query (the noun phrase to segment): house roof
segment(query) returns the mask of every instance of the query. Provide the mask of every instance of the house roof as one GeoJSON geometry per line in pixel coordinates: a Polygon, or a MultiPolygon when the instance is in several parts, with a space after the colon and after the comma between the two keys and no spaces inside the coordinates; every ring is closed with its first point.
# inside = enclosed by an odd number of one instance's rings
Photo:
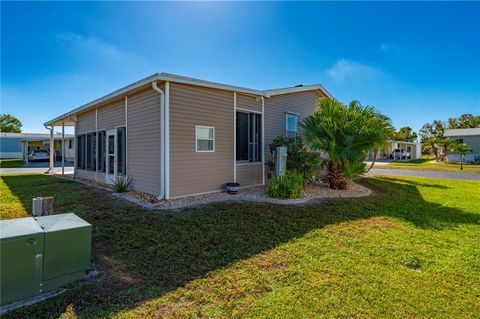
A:
{"type": "Polygon", "coordinates": [[[480,128],[465,128],[463,129],[449,129],[445,130],[444,135],[444,136],[448,137],[467,136],[480,136],[480,128]]]}
{"type": "Polygon", "coordinates": [[[399,141],[391,140],[388,142],[393,143],[407,144],[410,145],[416,145],[420,144],[420,145],[423,143],[417,142],[413,142],[399,141]]]}
{"type": "MultiPolygon", "coordinates": [[[[40,133],[11,133],[1,132],[0,134],[0,138],[18,138],[22,140],[23,141],[30,140],[28,141],[37,140],[49,140],[50,138],[50,134],[40,133]]],[[[61,134],[54,134],[54,139],[59,140],[57,139],[61,139],[61,134]]],[[[65,134],[65,138],[73,138],[73,134],[65,134]]]]}
{"type": "Polygon", "coordinates": [[[277,95],[314,90],[320,91],[328,97],[333,98],[331,94],[320,84],[264,90],[259,90],[242,87],[203,80],[167,73],[155,73],[145,78],[130,84],[106,95],[74,109],[51,120],[44,123],[45,126],[52,125],[61,125],[62,121],[66,125],[74,125],[74,121],[70,118],[75,114],[89,109],[99,104],[107,102],[126,94],[129,94],[146,86],[155,81],[166,81],[178,83],[187,84],[236,92],[249,94],[259,96],[263,96],[268,98],[272,96],[277,95]]]}

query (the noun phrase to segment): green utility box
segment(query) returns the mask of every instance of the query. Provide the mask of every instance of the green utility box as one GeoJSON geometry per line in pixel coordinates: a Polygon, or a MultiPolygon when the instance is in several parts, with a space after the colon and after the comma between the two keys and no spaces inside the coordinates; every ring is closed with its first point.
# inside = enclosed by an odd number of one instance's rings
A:
{"type": "Polygon", "coordinates": [[[0,291],[0,304],[5,304],[15,300],[42,293],[43,263],[44,235],[43,230],[34,218],[21,218],[19,219],[6,220],[0,222],[0,291]]]}
{"type": "Polygon", "coordinates": [[[86,272],[90,267],[91,243],[92,226],[74,214],[65,214],[0,221],[1,251],[1,273],[0,283],[1,287],[0,304],[2,305],[13,301],[58,288],[85,277],[86,272]]]}

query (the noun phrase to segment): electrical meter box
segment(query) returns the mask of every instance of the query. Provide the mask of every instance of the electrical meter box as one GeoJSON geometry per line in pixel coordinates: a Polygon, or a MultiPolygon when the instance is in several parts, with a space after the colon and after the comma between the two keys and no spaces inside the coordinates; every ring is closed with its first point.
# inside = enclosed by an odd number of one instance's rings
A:
{"type": "Polygon", "coordinates": [[[3,305],[16,300],[22,299],[51,290],[56,289],[83,278],[90,267],[91,241],[92,226],[74,214],[65,214],[24,218],[0,221],[0,239],[1,264],[0,283],[1,288],[0,295],[0,304],[3,305]]]}
{"type": "Polygon", "coordinates": [[[45,291],[55,289],[85,277],[86,270],[90,269],[91,241],[92,226],[76,215],[72,213],[64,214],[34,217],[42,229],[43,227],[44,235],[43,286],[45,291]]]}
{"type": "Polygon", "coordinates": [[[5,304],[15,300],[35,295],[42,292],[43,266],[44,234],[43,230],[34,218],[23,218],[0,221],[0,304],[5,304]]]}

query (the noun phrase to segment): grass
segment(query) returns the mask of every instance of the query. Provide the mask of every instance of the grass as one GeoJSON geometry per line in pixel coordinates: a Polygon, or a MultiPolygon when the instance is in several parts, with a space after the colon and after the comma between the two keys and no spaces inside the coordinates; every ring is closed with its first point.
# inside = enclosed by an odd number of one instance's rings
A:
{"type": "Polygon", "coordinates": [[[0,168],[16,168],[23,167],[24,165],[24,161],[21,159],[0,159],[0,168]]]}
{"type": "Polygon", "coordinates": [[[428,158],[423,157],[423,158],[406,161],[393,161],[385,165],[375,165],[375,168],[384,169],[397,169],[420,170],[445,171],[456,171],[463,172],[480,173],[480,164],[464,163],[464,169],[460,171],[460,164],[456,163],[439,163],[435,162],[432,158],[428,158]]]}
{"type": "Polygon", "coordinates": [[[286,206],[243,204],[222,204],[169,213],[149,212],[113,197],[107,193],[78,183],[43,175],[0,176],[0,210],[2,219],[27,216],[34,196],[54,195],[56,212],[75,212],[93,225],[93,260],[101,273],[94,281],[74,285],[63,295],[7,314],[1,318],[152,318],[312,318],[316,317],[351,318],[401,317],[406,318],[469,318],[477,316],[480,303],[480,186],[478,181],[380,177],[364,179],[359,182],[375,191],[371,197],[328,201],[320,204],[301,206],[286,206]]]}

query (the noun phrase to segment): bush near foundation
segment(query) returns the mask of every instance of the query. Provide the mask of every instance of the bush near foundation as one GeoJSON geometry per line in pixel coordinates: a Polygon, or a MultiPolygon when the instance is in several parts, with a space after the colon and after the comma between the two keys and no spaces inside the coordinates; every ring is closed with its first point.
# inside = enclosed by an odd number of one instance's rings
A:
{"type": "Polygon", "coordinates": [[[268,196],[275,198],[288,199],[295,199],[303,195],[304,184],[304,180],[303,175],[297,172],[293,171],[287,171],[283,177],[273,177],[268,188],[268,196]]]}

